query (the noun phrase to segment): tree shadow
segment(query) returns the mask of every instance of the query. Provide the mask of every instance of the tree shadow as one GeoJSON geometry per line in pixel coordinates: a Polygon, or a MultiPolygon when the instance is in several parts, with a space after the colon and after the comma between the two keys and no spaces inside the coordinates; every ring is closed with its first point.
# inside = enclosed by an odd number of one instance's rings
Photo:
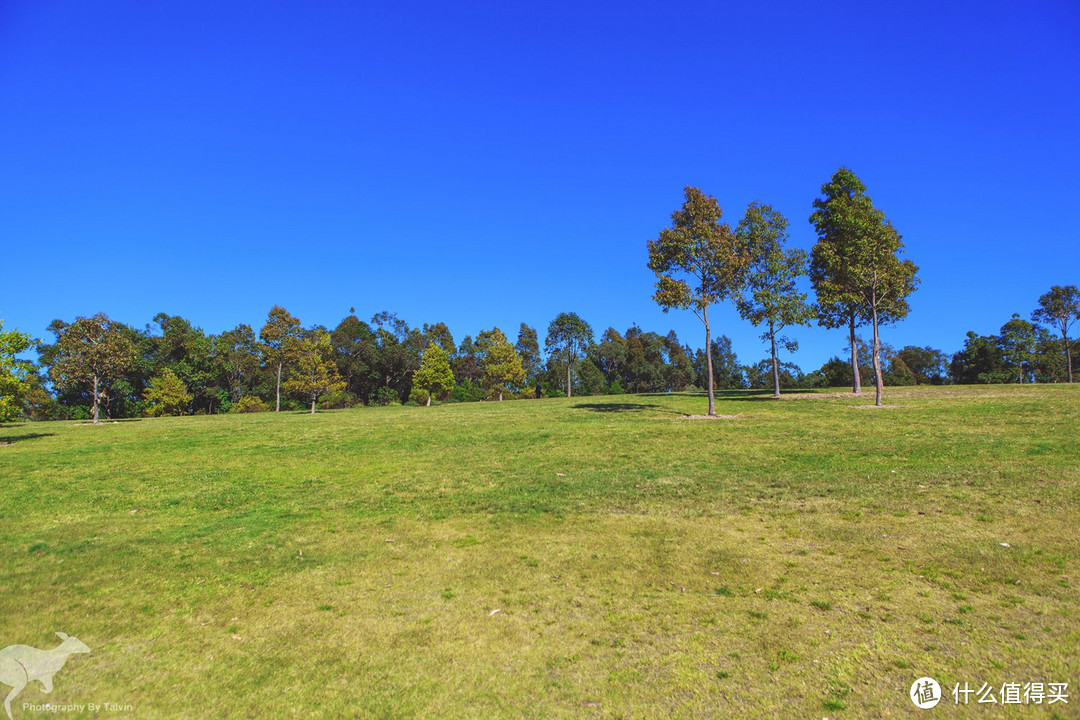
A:
{"type": "Polygon", "coordinates": [[[643,403],[630,403],[622,402],[620,403],[581,403],[571,406],[575,409],[581,409],[590,410],[594,412],[628,412],[649,410],[663,407],[657,404],[643,403]]]}
{"type": "Polygon", "coordinates": [[[18,435],[0,436],[0,446],[10,445],[20,441],[52,436],[55,434],[53,433],[28,433],[30,434],[18,435]]]}

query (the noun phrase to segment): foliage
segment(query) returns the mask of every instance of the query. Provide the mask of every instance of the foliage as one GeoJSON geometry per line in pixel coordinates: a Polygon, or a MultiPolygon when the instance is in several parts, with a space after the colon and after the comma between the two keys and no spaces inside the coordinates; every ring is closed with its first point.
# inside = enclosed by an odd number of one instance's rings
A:
{"type": "Polygon", "coordinates": [[[345,383],[340,377],[332,356],[333,349],[329,333],[323,330],[317,330],[298,342],[292,343],[287,359],[292,367],[290,379],[283,386],[287,392],[302,396],[310,401],[312,414],[316,413],[316,403],[319,397],[326,393],[345,389],[345,383]]]}
{"type": "Polygon", "coordinates": [[[276,376],[275,411],[281,411],[282,372],[293,347],[300,337],[300,321],[289,313],[285,308],[275,305],[270,310],[266,321],[260,332],[261,347],[265,364],[274,369],[276,376]]]}
{"type": "Polygon", "coordinates": [[[1073,285],[1066,286],[1052,286],[1050,291],[1041,296],[1038,301],[1038,307],[1032,314],[1032,319],[1055,329],[1061,334],[1063,347],[1066,358],[1068,381],[1072,384],[1073,378],[1071,344],[1068,337],[1069,332],[1075,322],[1080,319],[1080,289],[1073,285]]]}
{"type": "Polygon", "coordinates": [[[788,220],[770,206],[755,202],[750,204],[736,231],[737,240],[742,243],[750,259],[745,292],[737,299],[737,307],[741,316],[756,326],[765,325],[765,331],[761,336],[770,346],[774,393],[778,398],[781,388],[780,369],[777,358],[777,344],[792,353],[799,347],[796,341],[779,334],[787,327],[809,324],[813,316],[813,308],[808,304],[806,294],[798,290],[795,281],[806,274],[807,253],[797,249],[785,250],[788,220]]]}
{"type": "Polygon", "coordinates": [[[691,186],[684,188],[685,202],[681,208],[672,213],[670,227],[662,230],[657,239],[648,242],[649,267],[657,277],[654,299],[665,311],[674,308],[691,310],[704,324],[706,333],[706,349],[707,383],[709,403],[708,414],[715,415],[714,376],[711,355],[711,329],[708,317],[708,308],[724,299],[735,296],[744,284],[749,258],[743,245],[739,243],[728,225],[721,222],[722,211],[716,199],[691,186]]]}
{"type": "Polygon", "coordinates": [[[246,413],[267,412],[271,409],[269,405],[257,396],[251,395],[247,395],[233,403],[230,412],[235,413],[246,413]]]}
{"type": "Polygon", "coordinates": [[[107,382],[122,379],[122,373],[133,365],[135,360],[133,344],[119,323],[114,322],[101,312],[88,318],[79,316],[71,325],[63,327],[58,336],[50,376],[53,382],[60,388],[87,388],[91,390],[92,412],[93,422],[98,423],[101,399],[107,394],[107,382]]]}
{"type": "Polygon", "coordinates": [[[502,331],[497,327],[489,331],[483,331],[478,335],[477,346],[484,387],[501,401],[505,393],[514,393],[526,384],[526,376],[521,359],[502,331]]]}
{"type": "Polygon", "coordinates": [[[33,372],[33,364],[28,361],[20,359],[18,355],[30,349],[36,344],[30,336],[17,330],[3,331],[3,321],[0,319],[0,423],[16,419],[22,412],[23,399],[29,390],[29,378],[33,372]]]}
{"type": "Polygon", "coordinates": [[[432,395],[438,398],[444,397],[455,385],[454,377],[450,365],[448,352],[440,345],[431,341],[425,351],[419,369],[414,373],[413,382],[413,394],[420,398],[417,402],[427,405],[431,404],[432,395]]]}
{"type": "Polygon", "coordinates": [[[546,351],[558,358],[565,367],[566,375],[565,389],[567,396],[572,396],[572,374],[574,366],[584,355],[593,341],[593,331],[589,324],[575,313],[564,313],[559,314],[549,325],[545,342],[546,351]]]}
{"type": "Polygon", "coordinates": [[[528,378],[533,378],[542,370],[542,360],[539,347],[537,331],[525,323],[521,323],[515,349],[522,360],[523,367],[528,378]]]}
{"type": "Polygon", "coordinates": [[[909,260],[899,259],[904,247],[899,234],[880,211],[875,208],[862,183],[852,171],[842,166],[822,188],[822,197],[814,201],[815,212],[810,217],[819,238],[812,251],[811,276],[818,293],[819,304],[830,317],[845,312],[870,321],[873,331],[873,361],[875,369],[876,403],[880,406],[883,380],[878,326],[904,318],[909,310],[907,298],[915,288],[917,267],[909,260]]]}
{"type": "Polygon", "coordinates": [[[150,386],[144,393],[144,399],[150,404],[146,414],[154,417],[178,415],[184,415],[190,408],[193,397],[184,383],[174,372],[171,368],[166,368],[150,381],[150,386]]]}

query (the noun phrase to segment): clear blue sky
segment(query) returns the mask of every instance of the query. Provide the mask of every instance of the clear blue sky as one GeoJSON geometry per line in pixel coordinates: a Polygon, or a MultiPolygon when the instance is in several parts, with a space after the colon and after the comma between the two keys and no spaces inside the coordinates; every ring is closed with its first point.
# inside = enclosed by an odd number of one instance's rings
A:
{"type": "MultiPolygon", "coordinates": [[[[654,304],[644,245],[667,224],[688,183],[718,197],[732,226],[752,199],[769,202],[790,219],[792,244],[809,249],[815,238],[807,219],[822,184],[841,165],[852,167],[902,235],[923,279],[906,322],[884,331],[884,341],[958,350],[968,329],[994,333],[1015,311],[1027,316],[1051,284],[1080,284],[1080,4],[1069,2],[595,4],[591,3],[157,2],[3,0],[0,4],[0,241],[5,325],[47,337],[47,323],[100,311],[141,327],[160,311],[183,315],[211,333],[245,322],[258,327],[272,304],[282,304],[308,324],[335,325],[353,306],[363,318],[387,308],[414,325],[444,320],[457,338],[497,324],[513,336],[522,320],[541,330],[560,311],[578,311],[598,331],[637,324],[702,345],[701,325],[688,313],[663,314],[654,304]]],[[[803,347],[793,360],[809,371],[844,348],[844,333],[813,328],[796,331],[803,347]]],[[[731,337],[742,362],[761,360],[768,350],[733,310],[722,310],[715,328],[731,337]]]]}

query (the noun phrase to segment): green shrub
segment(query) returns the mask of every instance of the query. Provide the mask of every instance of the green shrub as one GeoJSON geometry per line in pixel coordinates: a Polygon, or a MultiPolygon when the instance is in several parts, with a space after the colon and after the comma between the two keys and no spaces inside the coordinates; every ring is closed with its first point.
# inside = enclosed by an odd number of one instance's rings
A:
{"type": "Polygon", "coordinates": [[[237,413],[242,413],[265,412],[271,409],[268,404],[255,395],[248,395],[243,397],[231,406],[230,412],[237,413]]]}

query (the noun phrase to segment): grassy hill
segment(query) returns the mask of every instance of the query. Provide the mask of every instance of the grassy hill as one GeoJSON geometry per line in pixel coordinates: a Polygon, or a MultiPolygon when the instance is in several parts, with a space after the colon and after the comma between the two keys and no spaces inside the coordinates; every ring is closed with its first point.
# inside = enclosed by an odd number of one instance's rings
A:
{"type": "MultiPolygon", "coordinates": [[[[33,683],[12,703],[15,718],[30,716],[21,703],[109,702],[133,705],[134,716],[595,717],[627,716],[858,717],[914,712],[906,692],[916,678],[929,674],[949,692],[955,683],[1070,682],[1070,704],[1027,708],[1025,715],[1071,714],[1080,703],[1080,529],[1080,386],[888,389],[885,409],[845,393],[768,400],[743,392],[721,395],[718,420],[683,420],[706,407],[701,395],[648,395],[281,414],[153,419],[102,424],[44,423],[0,426],[0,645],[55,646],[54,630],[78,636],[93,652],[70,659],[47,696],[33,683]]],[[[979,718],[1008,714],[1010,708],[979,706],[979,718]]]]}

